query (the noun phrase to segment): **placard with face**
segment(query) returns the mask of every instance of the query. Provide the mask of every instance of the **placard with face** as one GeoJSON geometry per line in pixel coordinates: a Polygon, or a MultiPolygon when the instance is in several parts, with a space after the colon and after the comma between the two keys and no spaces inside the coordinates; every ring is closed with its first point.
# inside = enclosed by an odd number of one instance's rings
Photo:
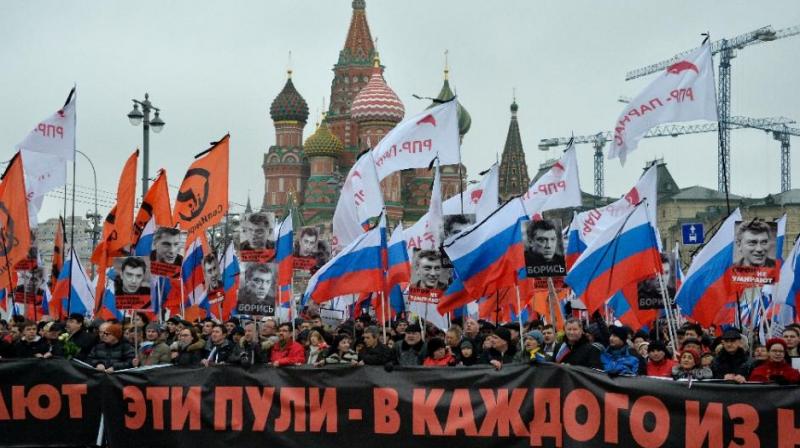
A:
{"type": "Polygon", "coordinates": [[[150,308],[151,290],[150,265],[150,261],[148,257],[136,256],[127,256],[113,259],[113,264],[116,274],[114,281],[114,289],[117,309],[122,310],[146,310],[150,308]]]}
{"type": "Polygon", "coordinates": [[[262,212],[245,214],[242,221],[239,236],[239,257],[242,262],[256,262],[263,263],[271,261],[275,255],[275,217],[274,213],[262,212]]]}
{"type": "Polygon", "coordinates": [[[293,259],[293,268],[297,270],[308,271],[314,271],[326,263],[330,257],[330,246],[322,237],[319,231],[316,227],[303,227],[297,234],[294,242],[293,259]]]}
{"type": "Polygon", "coordinates": [[[179,276],[184,256],[184,252],[186,237],[186,233],[176,228],[168,227],[158,227],[153,234],[153,239],[150,256],[150,270],[153,275],[169,277],[179,276]]]}
{"type": "Polygon", "coordinates": [[[247,263],[242,265],[242,272],[243,276],[238,293],[238,297],[237,312],[241,314],[264,316],[275,316],[275,311],[277,290],[276,273],[277,272],[275,263],[247,263]]]}
{"type": "Polygon", "coordinates": [[[550,277],[566,275],[566,266],[564,254],[561,221],[557,219],[539,219],[541,220],[526,221],[522,223],[522,228],[525,251],[525,260],[528,277],[550,277]]]}
{"type": "Polygon", "coordinates": [[[734,283],[746,286],[756,286],[773,283],[778,274],[776,260],[777,223],[755,219],[751,221],[740,221],[735,224],[735,232],[732,277],[734,283]]]}

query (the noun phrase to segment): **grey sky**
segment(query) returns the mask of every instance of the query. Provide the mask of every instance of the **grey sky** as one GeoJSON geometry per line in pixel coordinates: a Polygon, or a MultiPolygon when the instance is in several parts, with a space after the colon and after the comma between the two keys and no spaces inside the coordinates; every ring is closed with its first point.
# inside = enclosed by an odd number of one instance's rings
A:
{"type": "MultiPolygon", "coordinates": [[[[310,135],[331,83],[333,66],[343,45],[351,16],[351,0],[211,1],[5,1],[0,4],[0,53],[4,62],[0,75],[0,143],[7,161],[14,145],[40,120],[60,106],[74,81],[78,86],[78,147],[92,158],[98,169],[100,189],[114,191],[125,157],[142,142],[141,127],[132,127],[125,116],[131,108],[131,100],[149,92],[167,124],[161,134],[151,135],[151,174],[162,165],[168,171],[170,184],[178,185],[193,155],[227,132],[231,132],[231,200],[243,204],[248,194],[259,205],[264,189],[262,155],[275,140],[268,107],[285,82],[287,54],[291,49],[295,84],[312,110],[304,136],[310,135]]],[[[536,149],[539,139],[609,130],[624,105],[616,101],[620,95],[634,96],[652,77],[625,83],[624,73],[700,44],[699,32],[710,31],[714,39],[730,37],[770,24],[779,29],[800,23],[800,3],[793,1],[581,1],[367,0],[367,15],[373,37],[377,36],[386,80],[404,102],[409,115],[428,105],[411,94],[435,95],[441,87],[444,49],[450,52],[451,82],[474,120],[461,150],[471,178],[489,165],[502,150],[508,127],[512,88],[516,87],[521,134],[531,175],[549,155],[536,149]]],[[[732,114],[759,117],[783,115],[800,120],[798,77],[800,42],[800,36],[748,47],[733,60],[732,114]]],[[[606,161],[606,195],[620,195],[633,184],[646,160],[664,156],[679,186],[701,185],[716,188],[716,134],[644,140],[622,168],[617,161],[606,161]]],[[[759,197],[779,190],[779,144],[760,130],[733,130],[732,135],[732,193],[759,197]]],[[[592,148],[579,146],[582,189],[592,191],[592,148]]],[[[47,198],[40,220],[58,215],[62,201],[47,198]]],[[[88,165],[79,158],[78,185],[92,185],[88,165]]],[[[796,148],[792,164],[795,174],[800,161],[796,148]]],[[[82,214],[89,206],[79,204],[76,211],[82,214]]]]}

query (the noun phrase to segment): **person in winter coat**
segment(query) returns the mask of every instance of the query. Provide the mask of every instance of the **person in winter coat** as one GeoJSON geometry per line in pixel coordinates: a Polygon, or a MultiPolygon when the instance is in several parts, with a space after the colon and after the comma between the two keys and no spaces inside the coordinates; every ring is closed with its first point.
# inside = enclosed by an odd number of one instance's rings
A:
{"type": "Polygon", "coordinates": [[[383,366],[395,363],[395,352],[384,344],[380,342],[380,329],[376,326],[370,326],[364,329],[363,335],[364,347],[359,354],[359,365],[372,365],[383,366]]]}
{"type": "Polygon", "coordinates": [[[132,363],[134,367],[143,366],[149,366],[161,364],[169,364],[171,361],[171,354],[169,346],[160,339],[160,328],[158,323],[151,323],[146,326],[145,335],[145,340],[140,346],[138,356],[133,359],[132,363]]]}
{"type": "Polygon", "coordinates": [[[49,346],[45,340],[37,334],[37,324],[32,321],[27,321],[20,325],[22,336],[15,344],[15,356],[18,358],[38,358],[49,357],[49,346]]]}
{"type": "Polygon", "coordinates": [[[626,328],[614,325],[609,328],[610,334],[608,347],[601,355],[601,361],[603,365],[603,370],[610,375],[637,375],[639,367],[639,360],[627,343],[628,332],[626,328]]]}
{"type": "Polygon", "coordinates": [[[434,337],[427,342],[427,355],[423,362],[423,366],[430,367],[444,367],[456,365],[456,359],[450,351],[446,343],[442,338],[434,337]]]}
{"type": "Polygon", "coordinates": [[[228,363],[234,350],[234,345],[227,337],[227,333],[225,327],[221,324],[214,324],[211,331],[209,343],[206,347],[206,352],[204,353],[205,359],[201,360],[201,364],[205,366],[224,364],[228,363]]]}
{"type": "Polygon", "coordinates": [[[661,340],[653,340],[648,347],[648,357],[646,369],[646,375],[655,377],[672,378],[672,370],[675,365],[675,361],[670,356],[666,346],[661,340]]]}
{"type": "Polygon", "coordinates": [[[135,356],[134,348],[127,342],[122,339],[122,326],[117,323],[103,323],[100,328],[100,343],[93,347],[87,358],[87,363],[94,367],[98,370],[108,372],[125,369],[133,367],[132,361],[135,356]]]}
{"type": "Polygon", "coordinates": [[[722,335],[722,350],[720,350],[711,365],[714,379],[720,379],[731,380],[741,384],[745,382],[751,360],[749,356],[741,346],[741,335],[736,329],[729,329],[722,335]]]}
{"type": "Polygon", "coordinates": [[[570,318],[565,322],[565,338],[563,342],[556,346],[554,350],[554,361],[559,364],[567,364],[588,367],[601,370],[603,366],[600,357],[601,351],[591,343],[584,333],[580,319],[570,318]]]}
{"type": "Polygon", "coordinates": [[[491,346],[484,350],[482,354],[481,362],[485,364],[490,364],[497,369],[501,369],[503,364],[513,363],[517,350],[517,346],[512,343],[512,336],[509,329],[503,327],[499,327],[485,340],[490,342],[491,346]]]}
{"type": "Polygon", "coordinates": [[[542,349],[544,342],[544,336],[542,332],[538,330],[533,330],[527,333],[526,333],[523,339],[524,350],[519,351],[515,357],[515,362],[543,362],[550,361],[550,358],[546,355],[542,349]]]}
{"type": "Polygon", "coordinates": [[[203,354],[205,346],[205,341],[200,338],[195,328],[191,326],[178,330],[177,336],[177,340],[170,346],[171,352],[172,363],[177,366],[186,367],[198,367],[204,358],[203,354]]]}
{"type": "Polygon", "coordinates": [[[328,350],[328,346],[320,332],[316,330],[312,330],[309,334],[309,343],[306,364],[315,365],[319,362],[324,360],[324,356],[328,350]]]}
{"type": "Polygon", "coordinates": [[[262,347],[262,343],[258,333],[256,323],[251,321],[245,324],[243,329],[244,335],[239,339],[238,343],[234,343],[234,350],[229,358],[229,362],[248,368],[254,365],[262,365],[266,363],[266,354],[262,347]]]}
{"type": "Polygon", "coordinates": [[[762,363],[754,368],[749,378],[750,381],[769,382],[780,384],[800,384],[800,372],[792,367],[786,360],[786,354],[788,351],[787,343],[781,338],[772,338],[767,341],[766,347],[768,351],[769,357],[768,361],[762,363]]]}
{"type": "Polygon", "coordinates": [[[350,335],[342,333],[337,335],[334,341],[334,345],[329,348],[327,355],[323,361],[319,361],[316,365],[318,366],[329,365],[352,365],[354,366],[358,364],[358,355],[351,349],[352,339],[350,335]]]}
{"type": "Polygon", "coordinates": [[[278,341],[270,348],[270,364],[275,367],[295,365],[302,365],[305,361],[305,351],[303,346],[292,339],[292,328],[290,323],[283,323],[279,325],[278,336],[278,341]]]}
{"type": "Polygon", "coordinates": [[[700,366],[700,353],[696,350],[692,348],[687,348],[682,350],[678,360],[678,364],[673,367],[672,372],[672,376],[674,380],[685,379],[692,379],[697,380],[710,379],[714,376],[710,368],[700,366]]]}
{"type": "Polygon", "coordinates": [[[68,340],[70,341],[80,348],[80,352],[74,356],[77,359],[85,361],[90,351],[98,342],[97,335],[88,331],[84,325],[84,316],[79,313],[71,313],[66,322],[66,330],[69,335],[68,340]]]}
{"type": "Polygon", "coordinates": [[[421,328],[419,324],[411,324],[405,330],[405,334],[402,341],[395,343],[395,358],[400,366],[417,366],[421,365],[426,353],[425,343],[421,337],[421,328]]]}

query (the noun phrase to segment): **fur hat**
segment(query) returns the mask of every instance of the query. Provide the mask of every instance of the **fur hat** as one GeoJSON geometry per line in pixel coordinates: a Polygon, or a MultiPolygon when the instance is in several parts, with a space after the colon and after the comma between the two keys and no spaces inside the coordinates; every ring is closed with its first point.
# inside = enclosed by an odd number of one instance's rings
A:
{"type": "Polygon", "coordinates": [[[654,340],[649,343],[648,348],[648,353],[655,351],[661,351],[667,354],[668,352],[666,345],[663,341],[659,340],[654,340]]]}
{"type": "Polygon", "coordinates": [[[412,333],[417,332],[415,333],[420,333],[422,332],[422,328],[421,327],[418,323],[414,323],[407,326],[405,330],[406,333],[412,333]]]}
{"type": "Polygon", "coordinates": [[[626,341],[628,337],[629,333],[627,328],[622,326],[612,325],[609,328],[610,334],[615,336],[624,341],[626,341]]]}
{"type": "Polygon", "coordinates": [[[446,347],[445,341],[439,337],[432,337],[427,342],[427,352],[428,356],[432,356],[438,350],[446,347]]]}
{"type": "Polygon", "coordinates": [[[510,331],[506,328],[502,327],[498,327],[500,328],[495,329],[493,333],[496,336],[510,344],[512,340],[510,331]]]}

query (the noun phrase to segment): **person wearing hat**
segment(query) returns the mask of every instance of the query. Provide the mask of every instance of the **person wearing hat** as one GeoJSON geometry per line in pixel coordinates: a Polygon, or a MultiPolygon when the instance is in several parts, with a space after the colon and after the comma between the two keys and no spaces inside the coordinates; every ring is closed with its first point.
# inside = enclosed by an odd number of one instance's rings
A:
{"type": "Polygon", "coordinates": [[[646,365],[646,375],[656,377],[671,378],[672,374],[672,369],[676,362],[668,354],[668,350],[665,344],[662,340],[656,339],[649,343],[648,348],[648,357],[646,365]]]}
{"type": "Polygon", "coordinates": [[[421,327],[417,322],[408,326],[405,330],[405,334],[403,340],[394,344],[395,357],[398,364],[402,366],[417,366],[421,365],[426,353],[425,343],[422,339],[421,333],[422,331],[421,327]]]}
{"type": "Polygon", "coordinates": [[[550,361],[550,358],[544,353],[542,349],[544,342],[544,336],[540,330],[533,330],[527,333],[526,333],[523,339],[524,349],[519,352],[516,356],[515,362],[543,362],[550,361]]]}
{"type": "Polygon", "coordinates": [[[459,347],[458,366],[471,366],[476,364],[479,362],[479,358],[473,342],[469,339],[463,339],[459,347]]]}
{"type": "Polygon", "coordinates": [[[786,360],[786,355],[788,347],[785,341],[781,338],[772,338],[767,341],[766,346],[768,353],[768,360],[755,367],[749,377],[749,381],[768,382],[780,384],[800,384],[800,372],[792,367],[786,360]]]}
{"type": "Polygon", "coordinates": [[[106,322],[100,326],[100,343],[93,347],[87,358],[87,363],[94,367],[100,371],[111,372],[133,367],[132,362],[135,356],[134,348],[126,341],[122,337],[123,334],[122,325],[118,323],[110,323],[106,322]]]}
{"type": "Polygon", "coordinates": [[[145,340],[141,343],[138,354],[132,361],[133,367],[148,366],[171,363],[171,352],[169,347],[161,338],[161,334],[166,330],[161,328],[157,322],[151,322],[145,328],[145,340]]]}
{"type": "Polygon", "coordinates": [[[484,350],[482,356],[482,363],[490,364],[499,370],[503,364],[512,363],[517,352],[517,346],[512,343],[512,336],[510,331],[506,328],[502,327],[498,327],[494,331],[487,339],[490,345],[488,349],[484,350]]]}
{"type": "Polygon", "coordinates": [[[602,370],[602,363],[600,359],[601,350],[591,343],[584,333],[581,321],[575,318],[570,318],[565,322],[564,329],[565,334],[564,341],[555,347],[554,352],[554,361],[559,364],[567,364],[587,367],[602,370]]]}
{"type": "Polygon", "coordinates": [[[711,379],[713,374],[710,368],[701,366],[700,352],[692,348],[684,348],[681,352],[677,363],[672,370],[672,377],[676,380],[685,379],[694,380],[711,379]]]}
{"type": "Polygon", "coordinates": [[[65,329],[64,325],[58,322],[51,321],[44,326],[42,335],[44,340],[48,345],[48,353],[42,357],[53,357],[62,358],[65,356],[64,347],[64,341],[59,340],[59,336],[63,333],[65,329]]]}
{"type": "Polygon", "coordinates": [[[722,349],[718,353],[711,366],[714,378],[734,381],[738,383],[744,383],[746,380],[750,358],[746,351],[741,347],[741,334],[734,328],[730,328],[723,333],[721,340],[722,349]]]}
{"type": "Polygon", "coordinates": [[[444,367],[456,365],[456,359],[450,351],[444,339],[437,337],[432,337],[427,343],[427,355],[423,362],[423,366],[432,367],[444,367]]]}
{"type": "Polygon", "coordinates": [[[628,344],[627,341],[629,333],[626,327],[612,325],[608,328],[610,333],[609,340],[609,344],[605,351],[601,354],[601,361],[603,365],[603,370],[610,375],[625,375],[634,376],[638,374],[640,363],[638,358],[628,344]]]}
{"type": "Polygon", "coordinates": [[[69,335],[67,339],[80,348],[80,351],[73,357],[79,360],[85,361],[89,353],[98,342],[97,336],[86,329],[84,325],[84,316],[79,313],[71,313],[66,321],[66,330],[69,335]]]}
{"type": "Polygon", "coordinates": [[[177,341],[177,333],[179,329],[179,325],[181,322],[181,318],[177,316],[171,316],[165,323],[165,327],[166,333],[164,342],[168,345],[166,346],[171,346],[173,342],[177,341]]]}

